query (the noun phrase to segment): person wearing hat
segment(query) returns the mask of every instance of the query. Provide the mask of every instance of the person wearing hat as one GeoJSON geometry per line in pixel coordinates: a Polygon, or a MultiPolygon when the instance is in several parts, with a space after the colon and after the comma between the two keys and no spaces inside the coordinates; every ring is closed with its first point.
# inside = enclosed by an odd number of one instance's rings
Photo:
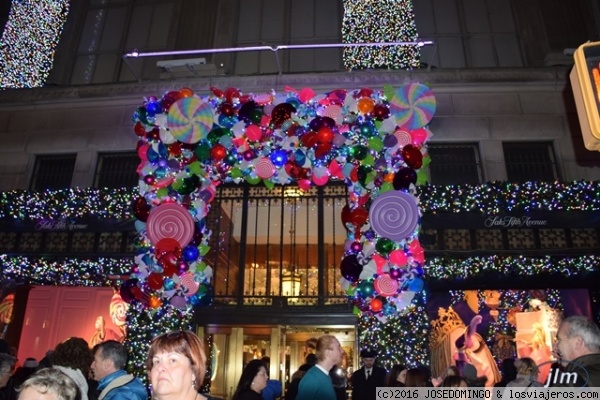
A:
{"type": "Polygon", "coordinates": [[[352,387],[352,399],[369,400],[376,400],[376,387],[385,387],[385,380],[388,372],[383,368],[375,365],[376,357],[377,354],[371,350],[363,349],[360,354],[363,365],[362,367],[354,372],[351,379],[352,387]]]}

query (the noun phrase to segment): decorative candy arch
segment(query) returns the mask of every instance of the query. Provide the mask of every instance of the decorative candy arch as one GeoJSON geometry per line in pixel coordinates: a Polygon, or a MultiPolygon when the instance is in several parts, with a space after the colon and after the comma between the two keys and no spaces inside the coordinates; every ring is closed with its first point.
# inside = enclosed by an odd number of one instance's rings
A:
{"type": "Polygon", "coordinates": [[[341,282],[358,314],[367,313],[384,321],[389,315],[406,315],[415,296],[423,290],[424,254],[418,239],[420,214],[417,185],[427,182],[426,168],[430,161],[426,144],[431,135],[427,127],[436,110],[436,98],[427,86],[417,83],[406,83],[396,89],[386,86],[381,92],[366,88],[349,91],[341,89],[318,95],[310,87],[299,90],[287,88],[285,93],[245,94],[234,88],[223,90],[211,88],[211,95],[198,96],[189,88],[167,92],[161,98],[149,97],[134,114],[134,130],[138,138],[140,194],[132,204],[139,236],[132,277],[121,285],[121,297],[131,303],[138,302],[151,309],[166,303],[180,309],[211,304],[213,295],[211,283],[212,268],[203,260],[209,249],[210,232],[204,222],[218,186],[224,182],[263,184],[267,187],[295,183],[304,191],[312,185],[324,185],[331,181],[343,181],[348,185],[349,199],[340,216],[347,230],[344,256],[340,263],[341,282]]]}

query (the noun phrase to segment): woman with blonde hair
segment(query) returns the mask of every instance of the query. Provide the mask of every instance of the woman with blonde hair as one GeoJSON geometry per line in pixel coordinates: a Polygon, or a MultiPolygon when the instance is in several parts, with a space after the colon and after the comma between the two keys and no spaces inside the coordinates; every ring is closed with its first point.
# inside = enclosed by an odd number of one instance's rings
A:
{"type": "Polygon", "coordinates": [[[38,400],[42,399],[53,400],[73,400],[80,399],[77,383],[59,368],[46,368],[38,371],[29,377],[19,388],[19,400],[38,400]]]}
{"type": "Polygon", "coordinates": [[[532,358],[526,357],[516,359],[515,366],[517,370],[517,377],[506,385],[508,387],[542,387],[543,385],[537,381],[539,371],[537,366],[532,358]]]}

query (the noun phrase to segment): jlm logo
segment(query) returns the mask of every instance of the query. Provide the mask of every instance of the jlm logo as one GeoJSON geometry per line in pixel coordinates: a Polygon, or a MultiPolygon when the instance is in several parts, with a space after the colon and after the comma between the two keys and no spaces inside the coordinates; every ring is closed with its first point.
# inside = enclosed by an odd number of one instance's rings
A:
{"type": "Polygon", "coordinates": [[[538,365],[538,372],[543,365],[551,364],[553,368],[550,368],[544,387],[564,386],[569,387],[586,387],[589,381],[589,374],[585,367],[575,362],[568,362],[565,360],[561,360],[568,365],[568,371],[561,370],[556,362],[545,362],[538,365]]]}
{"type": "Polygon", "coordinates": [[[559,385],[570,385],[572,386],[576,384],[577,380],[578,374],[574,372],[570,372],[562,371],[557,368],[551,368],[548,375],[547,380],[544,385],[544,387],[549,387],[559,385]]]}

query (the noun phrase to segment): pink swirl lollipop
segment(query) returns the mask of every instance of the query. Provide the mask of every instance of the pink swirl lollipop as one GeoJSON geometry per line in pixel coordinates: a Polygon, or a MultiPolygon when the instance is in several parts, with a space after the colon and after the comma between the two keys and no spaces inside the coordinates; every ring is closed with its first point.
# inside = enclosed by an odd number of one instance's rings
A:
{"type": "Polygon", "coordinates": [[[176,239],[182,249],[192,240],[195,228],[193,218],[184,206],[174,203],[166,203],[160,205],[152,210],[149,215],[147,220],[146,229],[150,241],[155,245],[162,239],[169,238],[176,239]]]}
{"type": "Polygon", "coordinates": [[[412,140],[412,138],[409,132],[408,132],[404,129],[397,129],[394,133],[393,135],[397,138],[399,147],[401,148],[408,144],[411,144],[412,140]]]}
{"type": "Polygon", "coordinates": [[[322,112],[322,116],[326,116],[332,118],[338,125],[342,123],[344,119],[342,112],[342,107],[338,106],[340,105],[333,104],[326,107],[324,111],[322,112]]]}
{"type": "Polygon", "coordinates": [[[167,125],[171,135],[181,142],[191,144],[197,143],[208,135],[213,125],[213,115],[211,107],[206,103],[195,97],[186,97],[178,100],[170,107],[167,118],[167,125]]]}
{"type": "Polygon", "coordinates": [[[417,226],[419,218],[417,205],[414,198],[410,194],[400,191],[390,191],[380,194],[373,202],[369,211],[369,218],[371,226],[376,233],[382,237],[391,239],[395,241],[400,241],[407,238],[414,231],[417,226]]]}
{"type": "Polygon", "coordinates": [[[275,170],[275,166],[268,157],[263,157],[254,161],[255,166],[256,175],[262,179],[267,179],[274,175],[275,170]]]}
{"type": "Polygon", "coordinates": [[[181,275],[180,276],[180,284],[185,290],[185,296],[189,297],[193,295],[198,291],[200,284],[194,280],[194,276],[191,272],[187,272],[181,275]]]}
{"type": "Polygon", "coordinates": [[[396,294],[399,287],[399,282],[388,275],[390,274],[384,274],[376,278],[373,284],[375,289],[380,295],[385,297],[390,296],[396,294]]]}
{"type": "Polygon", "coordinates": [[[404,85],[398,89],[390,102],[390,112],[396,119],[397,125],[409,129],[415,129],[420,128],[428,124],[431,120],[436,110],[436,100],[434,94],[427,86],[417,83],[412,83],[404,85]]]}

